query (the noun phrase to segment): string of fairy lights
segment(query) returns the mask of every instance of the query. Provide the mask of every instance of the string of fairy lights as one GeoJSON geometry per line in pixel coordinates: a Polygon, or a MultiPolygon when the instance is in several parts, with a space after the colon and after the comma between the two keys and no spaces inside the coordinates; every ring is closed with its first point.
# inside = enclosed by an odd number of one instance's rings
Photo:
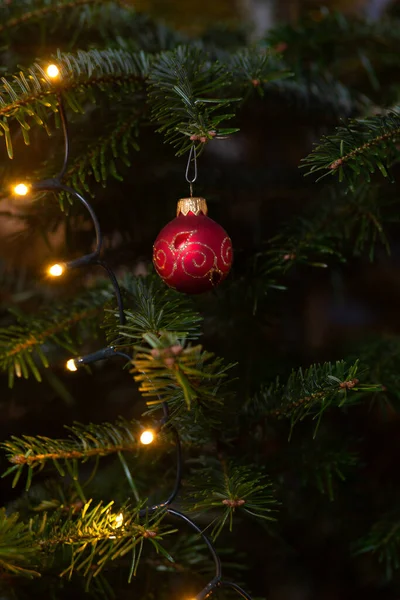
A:
{"type": "MultiPolygon", "coordinates": [[[[50,265],[47,270],[48,275],[52,277],[61,277],[67,270],[80,267],[97,265],[104,269],[113,287],[119,310],[119,320],[121,324],[125,324],[125,316],[122,295],[116,276],[110,267],[101,257],[103,246],[103,238],[99,222],[93,208],[85,198],[74,189],[64,184],[63,180],[69,159],[69,143],[68,124],[62,96],[61,87],[57,85],[62,79],[62,67],[50,63],[45,70],[48,80],[52,85],[57,98],[58,108],[64,140],[64,158],[62,167],[58,174],[53,178],[31,183],[19,183],[12,188],[15,195],[26,196],[32,192],[43,191],[63,192],[74,196],[88,211],[94,226],[96,238],[95,249],[90,253],[68,262],[61,262],[50,265]]],[[[210,540],[192,519],[185,514],[171,507],[181,488],[183,467],[181,441],[178,432],[171,424],[168,403],[162,402],[163,417],[155,423],[151,429],[144,429],[140,436],[140,443],[145,446],[153,443],[162,428],[171,433],[174,438],[176,453],[176,469],[175,484],[168,498],[163,502],[141,509],[139,513],[139,518],[146,518],[162,508],[170,516],[180,519],[199,535],[209,550],[215,565],[215,574],[213,578],[192,600],[203,600],[217,589],[222,587],[231,588],[247,600],[252,600],[249,594],[234,582],[223,580],[221,562],[214,546],[210,540]]],[[[118,356],[132,362],[132,357],[112,346],[107,346],[97,351],[78,358],[70,358],[66,363],[66,368],[72,372],[77,371],[80,366],[90,364],[100,360],[107,359],[118,356]]],[[[122,527],[124,519],[123,513],[119,513],[115,518],[115,528],[122,527]]],[[[192,152],[189,157],[188,166],[192,156],[192,152]]]]}

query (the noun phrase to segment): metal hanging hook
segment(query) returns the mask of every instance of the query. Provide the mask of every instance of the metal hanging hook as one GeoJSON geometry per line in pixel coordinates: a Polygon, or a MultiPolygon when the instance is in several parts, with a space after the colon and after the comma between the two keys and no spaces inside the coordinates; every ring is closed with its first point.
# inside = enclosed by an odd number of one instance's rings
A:
{"type": "Polygon", "coordinates": [[[190,149],[186,170],[185,176],[190,188],[190,196],[193,197],[193,184],[197,178],[197,156],[195,144],[193,144],[190,149]],[[193,176],[194,177],[190,178],[189,174],[191,167],[191,163],[193,159],[193,176]]]}

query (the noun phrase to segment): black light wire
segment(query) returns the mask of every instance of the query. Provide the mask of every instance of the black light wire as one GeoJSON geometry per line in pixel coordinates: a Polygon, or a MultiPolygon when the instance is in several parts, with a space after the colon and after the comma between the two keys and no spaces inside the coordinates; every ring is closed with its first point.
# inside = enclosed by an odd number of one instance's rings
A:
{"type": "MultiPolygon", "coordinates": [[[[61,169],[56,177],[31,184],[34,191],[45,191],[64,192],[73,196],[87,209],[94,225],[96,240],[96,246],[93,252],[64,264],[67,269],[93,265],[101,266],[105,270],[113,288],[117,302],[120,325],[124,325],[126,321],[121,290],[115,274],[109,265],[100,257],[103,245],[103,238],[99,221],[91,204],[77,191],[63,183],[68,163],[70,150],[68,122],[61,92],[57,92],[57,96],[60,119],[64,142],[64,155],[61,169]]],[[[253,600],[240,586],[233,582],[222,580],[222,570],[221,561],[213,544],[193,520],[183,513],[170,507],[180,491],[183,471],[182,448],[178,431],[171,425],[168,406],[167,402],[162,402],[163,416],[159,427],[164,427],[171,432],[175,440],[176,456],[176,470],[175,483],[172,491],[165,501],[155,505],[147,507],[139,511],[139,517],[146,517],[163,508],[167,514],[184,522],[200,536],[209,550],[215,565],[215,576],[203,589],[200,593],[196,595],[195,600],[203,600],[213,592],[216,588],[225,587],[233,589],[246,600],[253,600]]],[[[111,345],[89,354],[75,359],[75,364],[90,364],[99,360],[111,358],[117,356],[124,358],[128,361],[132,362],[132,357],[111,345]]],[[[195,144],[192,144],[190,151],[185,176],[190,186],[190,195],[193,196],[193,184],[197,178],[197,160],[195,144]],[[193,177],[188,175],[193,161],[193,177]]]]}

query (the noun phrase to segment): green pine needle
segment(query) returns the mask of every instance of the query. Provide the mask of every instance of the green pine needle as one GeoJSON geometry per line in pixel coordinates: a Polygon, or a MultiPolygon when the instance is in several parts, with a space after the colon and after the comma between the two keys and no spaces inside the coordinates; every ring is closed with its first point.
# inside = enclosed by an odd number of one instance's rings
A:
{"type": "Polygon", "coordinates": [[[400,520],[398,510],[387,514],[372,526],[369,531],[354,544],[354,555],[359,555],[369,553],[377,556],[378,560],[383,566],[385,570],[387,580],[391,579],[395,570],[399,569],[400,565],[399,557],[400,553],[400,520]]]}
{"type": "Polygon", "coordinates": [[[17,513],[7,516],[5,508],[0,508],[0,569],[10,575],[31,578],[40,576],[39,572],[31,568],[37,561],[37,557],[38,549],[34,534],[30,530],[28,526],[20,521],[17,513]]]}
{"type": "Polygon", "coordinates": [[[50,344],[61,347],[76,356],[78,345],[85,333],[94,333],[94,322],[98,321],[103,312],[103,307],[111,298],[111,289],[103,288],[97,288],[86,292],[72,301],[69,300],[62,304],[50,307],[46,306],[41,315],[23,315],[19,313],[17,317],[17,324],[0,329],[0,370],[8,372],[10,388],[14,383],[15,376],[27,378],[33,375],[38,382],[42,380],[41,369],[49,367],[49,360],[47,354],[50,349],[50,344]]]}
{"type": "Polygon", "coordinates": [[[84,505],[79,513],[72,511],[65,517],[64,511],[60,510],[48,517],[46,513],[31,520],[30,529],[34,535],[38,536],[40,549],[46,553],[54,553],[59,547],[70,548],[68,566],[60,573],[60,577],[66,577],[70,579],[75,572],[79,573],[86,578],[97,577],[110,562],[131,554],[136,570],[140,557],[136,552],[136,548],[142,545],[144,541],[148,541],[157,547],[159,551],[163,547],[159,544],[165,536],[175,532],[175,529],[167,528],[162,525],[162,521],[165,515],[165,511],[158,511],[145,518],[139,517],[139,513],[143,505],[132,507],[127,504],[115,512],[112,501],[106,505],[100,502],[94,505],[91,500],[84,505]]]}
{"type": "Polygon", "coordinates": [[[126,277],[121,284],[124,290],[126,323],[122,325],[117,324],[118,313],[114,311],[108,311],[106,326],[110,343],[126,346],[133,346],[142,341],[145,334],[159,335],[161,331],[166,331],[174,334],[178,339],[185,338],[189,340],[197,339],[201,333],[202,316],[193,307],[193,302],[187,297],[165,286],[158,276],[149,276],[145,277],[126,277]]]}
{"type": "Polygon", "coordinates": [[[244,411],[252,415],[266,415],[272,418],[289,418],[291,425],[290,436],[295,424],[309,416],[316,422],[314,430],[314,437],[316,436],[323,414],[330,408],[347,406],[359,401],[363,393],[382,390],[382,386],[378,384],[361,383],[357,377],[361,376],[358,361],[348,365],[343,361],[336,361],[336,363],[315,364],[304,370],[301,368],[291,374],[286,383],[282,383],[278,377],[275,382],[265,386],[244,406],[244,411]]]}
{"type": "Polygon", "coordinates": [[[9,119],[15,119],[19,123],[25,142],[29,143],[29,130],[33,124],[47,127],[49,111],[58,112],[58,94],[62,92],[65,103],[74,112],[84,112],[84,105],[87,100],[95,101],[94,90],[106,91],[118,100],[125,94],[130,94],[143,87],[143,83],[149,72],[150,58],[142,52],[132,53],[122,50],[92,50],[73,53],[58,52],[55,57],[46,62],[34,63],[30,68],[21,70],[11,78],[2,77],[0,85],[0,134],[5,137],[9,157],[14,156],[9,124],[9,119]],[[47,75],[46,68],[50,61],[56,63],[61,73],[55,82],[47,75]]]}
{"type": "MultiPolygon", "coordinates": [[[[14,474],[13,486],[15,486],[26,467],[28,471],[26,487],[28,491],[32,480],[33,474],[41,471],[48,462],[55,467],[61,477],[69,474],[77,482],[79,478],[78,461],[85,462],[91,459],[96,459],[96,469],[98,465],[97,459],[112,454],[120,454],[124,452],[136,452],[139,445],[138,441],[140,429],[139,424],[134,421],[127,422],[121,419],[114,424],[109,423],[84,425],[77,423],[71,427],[65,427],[72,434],[66,439],[53,439],[42,436],[24,436],[20,437],[12,436],[10,440],[2,442],[1,446],[5,449],[9,462],[13,464],[2,476],[14,474]]],[[[94,476],[92,472],[90,479],[94,476]]]]}
{"type": "Polygon", "coordinates": [[[211,61],[203,51],[194,47],[180,46],[176,50],[164,53],[153,63],[149,79],[150,83],[149,99],[152,107],[152,118],[159,126],[159,131],[164,133],[167,142],[171,143],[177,150],[177,155],[183,155],[195,142],[198,152],[203,149],[205,143],[217,136],[228,135],[238,130],[222,128],[221,123],[230,120],[233,116],[230,106],[237,98],[221,97],[221,92],[231,84],[231,80],[228,69],[223,65],[211,61]]]}
{"type": "Polygon", "coordinates": [[[395,108],[382,115],[350,121],[345,125],[336,128],[335,133],[324,137],[321,142],[309,156],[302,160],[303,166],[309,169],[308,174],[319,174],[318,181],[328,175],[338,175],[340,181],[346,180],[352,185],[357,181],[371,181],[371,174],[379,170],[384,177],[388,177],[388,171],[393,163],[399,159],[398,142],[400,135],[400,114],[395,108]]]}
{"type": "Polygon", "coordinates": [[[224,404],[221,394],[221,388],[232,365],[224,365],[223,360],[214,356],[214,354],[203,350],[201,345],[194,346],[186,345],[185,340],[179,339],[175,335],[164,332],[160,337],[153,334],[146,334],[142,336],[150,348],[143,347],[139,349],[133,361],[133,372],[135,380],[140,384],[140,390],[144,397],[155,398],[147,402],[152,411],[156,409],[165,401],[169,404],[174,417],[178,416],[181,411],[193,409],[196,414],[205,410],[213,410],[216,406],[224,404]]]}
{"type": "Polygon", "coordinates": [[[226,465],[219,463],[219,465],[197,470],[193,473],[192,488],[196,488],[190,494],[190,498],[193,503],[191,507],[192,510],[202,512],[212,510],[218,510],[219,514],[213,521],[212,538],[217,539],[225,524],[229,523],[229,530],[232,531],[233,523],[233,517],[236,511],[246,513],[254,517],[270,520],[275,520],[272,514],[276,509],[278,503],[273,494],[272,485],[268,478],[246,466],[226,465]],[[201,481],[201,488],[196,487],[201,481]]]}

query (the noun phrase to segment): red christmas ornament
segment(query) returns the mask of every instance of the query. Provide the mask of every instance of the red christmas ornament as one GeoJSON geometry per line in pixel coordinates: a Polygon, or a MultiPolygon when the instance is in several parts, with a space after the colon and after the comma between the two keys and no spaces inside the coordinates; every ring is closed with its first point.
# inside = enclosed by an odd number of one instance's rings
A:
{"type": "Polygon", "coordinates": [[[228,274],[232,263],[233,253],[231,240],[223,228],[207,216],[207,205],[204,198],[192,198],[179,199],[177,207],[177,217],[168,223],[160,232],[153,246],[153,261],[156,271],[167,285],[181,292],[192,294],[206,292],[219,284],[228,274]]]}

